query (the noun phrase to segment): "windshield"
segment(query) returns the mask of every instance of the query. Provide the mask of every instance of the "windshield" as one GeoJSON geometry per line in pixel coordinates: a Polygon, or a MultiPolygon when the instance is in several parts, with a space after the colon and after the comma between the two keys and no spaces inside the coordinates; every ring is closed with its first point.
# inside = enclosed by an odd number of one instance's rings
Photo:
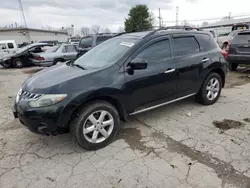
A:
{"type": "Polygon", "coordinates": [[[128,52],[131,47],[135,45],[134,44],[138,42],[138,40],[134,39],[114,38],[111,39],[106,41],[102,43],[85,54],[78,59],[76,60],[74,64],[77,64],[87,69],[90,68],[99,68],[107,66],[113,64],[127,52],[128,52]]]}
{"type": "Polygon", "coordinates": [[[46,50],[45,52],[49,53],[54,52],[55,52],[59,49],[60,45],[56,45],[56,46],[51,47],[46,50]]]}
{"type": "Polygon", "coordinates": [[[17,53],[21,53],[25,51],[34,46],[35,45],[32,44],[25,46],[21,48],[18,50],[17,49],[17,53]]]}

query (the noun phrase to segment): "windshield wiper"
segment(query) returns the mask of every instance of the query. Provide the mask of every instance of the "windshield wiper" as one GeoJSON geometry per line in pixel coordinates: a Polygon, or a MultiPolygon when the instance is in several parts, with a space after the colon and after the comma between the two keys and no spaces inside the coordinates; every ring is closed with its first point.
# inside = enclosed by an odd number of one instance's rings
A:
{"type": "Polygon", "coordinates": [[[72,66],[75,66],[84,70],[85,70],[87,69],[78,64],[72,64],[72,66]]]}

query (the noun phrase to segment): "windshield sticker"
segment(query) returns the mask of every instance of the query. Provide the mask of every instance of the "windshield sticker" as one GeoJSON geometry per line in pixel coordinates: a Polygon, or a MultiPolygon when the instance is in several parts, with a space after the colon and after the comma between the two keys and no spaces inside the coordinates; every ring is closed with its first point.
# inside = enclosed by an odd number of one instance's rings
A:
{"type": "Polygon", "coordinates": [[[127,46],[127,47],[131,47],[135,44],[134,43],[126,42],[121,42],[120,45],[127,46]]]}

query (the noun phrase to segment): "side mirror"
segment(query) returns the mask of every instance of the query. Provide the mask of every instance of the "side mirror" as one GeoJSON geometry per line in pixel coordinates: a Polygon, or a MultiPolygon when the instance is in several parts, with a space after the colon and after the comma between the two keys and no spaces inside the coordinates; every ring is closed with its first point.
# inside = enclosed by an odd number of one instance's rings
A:
{"type": "Polygon", "coordinates": [[[147,67],[147,61],[143,59],[139,58],[136,58],[132,60],[129,65],[132,70],[140,70],[148,68],[147,67]]]}

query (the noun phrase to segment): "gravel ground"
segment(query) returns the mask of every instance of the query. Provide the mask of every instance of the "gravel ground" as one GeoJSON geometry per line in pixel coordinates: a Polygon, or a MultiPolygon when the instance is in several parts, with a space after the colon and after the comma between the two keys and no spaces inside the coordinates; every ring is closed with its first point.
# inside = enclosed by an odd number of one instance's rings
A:
{"type": "Polygon", "coordinates": [[[0,122],[0,188],[12,187],[47,188],[69,188],[81,187],[88,188],[138,188],[162,187],[167,188],[202,187],[206,188],[219,187],[240,187],[250,187],[250,104],[250,85],[249,70],[241,68],[239,72],[229,74],[226,86],[219,101],[214,106],[203,106],[196,103],[191,99],[186,100],[136,116],[130,117],[128,122],[122,125],[122,131],[115,142],[103,149],[93,152],[89,152],[82,149],[73,142],[69,134],[53,137],[49,137],[33,134],[17,121],[13,117],[11,109],[15,96],[23,81],[31,74],[39,70],[39,68],[26,68],[20,70],[16,69],[8,70],[0,69],[0,111],[1,115],[0,122]]]}

